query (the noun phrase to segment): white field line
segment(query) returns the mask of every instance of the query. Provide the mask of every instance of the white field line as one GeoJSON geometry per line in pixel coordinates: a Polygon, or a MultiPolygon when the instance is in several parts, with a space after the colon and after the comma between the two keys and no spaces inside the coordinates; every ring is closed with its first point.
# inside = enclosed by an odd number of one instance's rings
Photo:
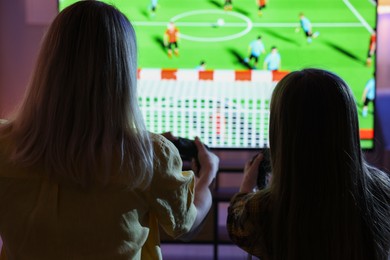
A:
{"type": "Polygon", "coordinates": [[[361,15],[356,9],[349,1],[350,0],[343,0],[343,1],[345,4],[355,16],[362,24],[367,30],[368,32],[372,33],[373,31],[373,29],[371,27],[361,15]]]}
{"type": "Polygon", "coordinates": [[[367,0],[374,6],[378,5],[376,4],[378,3],[374,0],[367,0]]]}
{"type": "MultiPolygon", "coordinates": [[[[258,27],[279,28],[295,28],[301,25],[298,23],[253,23],[253,27],[258,27]]],[[[337,27],[361,27],[365,25],[361,23],[313,23],[312,26],[315,27],[330,27],[328,28],[337,27]]],[[[208,27],[217,26],[216,21],[215,23],[209,22],[176,22],[175,24],[179,27],[208,27]]],[[[131,23],[136,26],[162,26],[166,27],[169,22],[150,22],[136,21],[131,23]]],[[[242,22],[236,23],[226,23],[223,25],[217,27],[247,27],[249,24],[242,22]]]]}

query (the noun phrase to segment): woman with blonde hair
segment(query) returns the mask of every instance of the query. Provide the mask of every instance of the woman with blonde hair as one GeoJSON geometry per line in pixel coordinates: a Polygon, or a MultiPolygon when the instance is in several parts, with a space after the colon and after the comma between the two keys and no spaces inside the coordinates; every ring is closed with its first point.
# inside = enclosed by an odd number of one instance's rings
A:
{"type": "Polygon", "coordinates": [[[384,260],[388,257],[390,246],[390,179],[385,173],[368,165],[365,161],[361,151],[356,103],[350,89],[344,81],[333,73],[317,69],[307,69],[300,71],[292,72],[278,83],[272,95],[270,115],[270,147],[272,179],[269,187],[253,193],[256,183],[257,169],[263,158],[263,154],[259,154],[253,161],[246,164],[243,181],[239,193],[232,198],[228,216],[228,229],[231,239],[240,247],[263,260],[322,260],[384,260]]]}
{"type": "Polygon", "coordinates": [[[206,149],[199,139],[194,140],[197,146],[200,165],[196,182],[192,171],[181,172],[182,162],[176,148],[165,137],[147,132],[137,102],[137,50],[135,34],[132,26],[125,16],[112,6],[96,1],[81,1],[65,9],[56,17],[45,37],[28,92],[15,118],[0,127],[0,234],[3,240],[2,259],[161,259],[158,229],[160,225],[170,236],[189,239],[211,208],[211,195],[209,186],[215,176],[218,165],[218,158],[206,149]]]}

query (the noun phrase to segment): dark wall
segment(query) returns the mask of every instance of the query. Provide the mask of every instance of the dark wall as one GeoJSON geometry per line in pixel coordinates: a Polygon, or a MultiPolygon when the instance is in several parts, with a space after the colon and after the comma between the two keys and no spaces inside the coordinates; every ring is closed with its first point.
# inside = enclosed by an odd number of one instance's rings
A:
{"type": "Polygon", "coordinates": [[[56,8],[55,0],[0,0],[0,117],[8,117],[17,106],[23,96],[31,74],[39,48],[40,43],[46,29],[52,18],[56,13],[56,8]],[[36,7],[41,6],[41,8],[36,7]]]}

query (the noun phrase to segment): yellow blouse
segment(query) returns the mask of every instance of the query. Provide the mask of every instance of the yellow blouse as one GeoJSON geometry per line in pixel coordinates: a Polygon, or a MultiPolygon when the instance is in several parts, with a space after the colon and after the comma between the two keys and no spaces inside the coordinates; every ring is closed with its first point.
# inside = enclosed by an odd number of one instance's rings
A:
{"type": "Polygon", "coordinates": [[[192,171],[182,172],[182,163],[177,150],[170,142],[160,135],[152,135],[155,152],[155,172],[150,188],[145,191],[134,190],[130,192],[122,187],[125,185],[111,184],[105,187],[96,187],[87,189],[82,189],[70,183],[54,182],[45,177],[41,167],[23,168],[10,162],[7,155],[4,141],[0,143],[0,234],[3,240],[3,248],[0,259],[40,259],[78,259],[89,260],[108,259],[112,260],[121,259],[162,259],[158,226],[162,227],[171,237],[176,237],[188,231],[191,227],[196,217],[197,212],[193,203],[194,195],[194,175],[192,171]]]}

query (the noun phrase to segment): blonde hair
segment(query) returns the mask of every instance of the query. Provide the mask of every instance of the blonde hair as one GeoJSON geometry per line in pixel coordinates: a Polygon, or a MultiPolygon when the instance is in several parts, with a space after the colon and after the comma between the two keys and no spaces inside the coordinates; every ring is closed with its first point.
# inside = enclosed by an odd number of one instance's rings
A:
{"type": "Polygon", "coordinates": [[[65,177],[85,186],[97,180],[108,180],[112,175],[120,174],[128,180],[128,187],[133,188],[137,187],[146,188],[150,182],[153,174],[153,150],[149,134],[146,129],[137,101],[137,50],[135,32],[127,18],[114,7],[97,1],[81,1],[66,8],[56,17],[44,39],[30,86],[17,117],[8,126],[13,143],[12,160],[27,165],[42,163],[50,174],[59,177],[65,177]]]}

